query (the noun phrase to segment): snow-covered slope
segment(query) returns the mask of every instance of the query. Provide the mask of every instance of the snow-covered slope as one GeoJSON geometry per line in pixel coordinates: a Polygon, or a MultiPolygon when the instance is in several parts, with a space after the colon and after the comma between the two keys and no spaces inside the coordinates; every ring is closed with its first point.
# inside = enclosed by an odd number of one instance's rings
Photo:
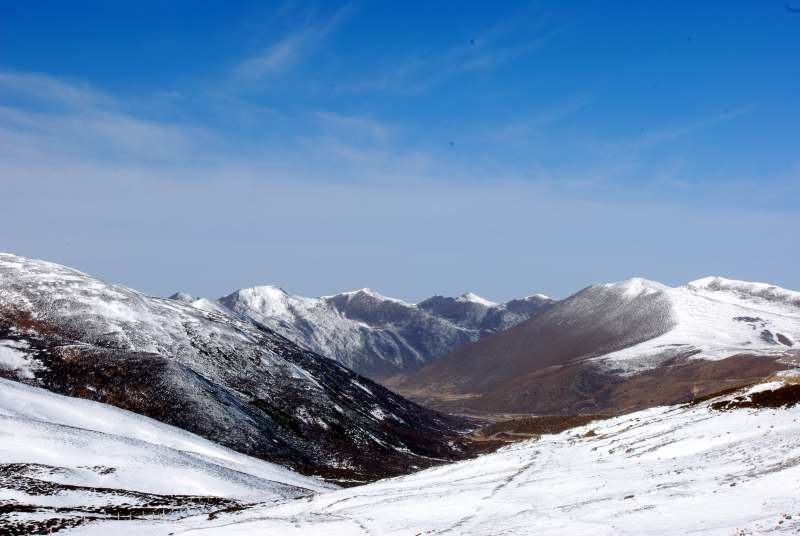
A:
{"type": "Polygon", "coordinates": [[[173,515],[231,507],[242,501],[251,502],[303,496],[333,488],[317,479],[302,476],[277,465],[246,456],[174,427],[100,403],[63,396],[0,378],[0,503],[4,507],[0,515],[0,528],[34,534],[45,527],[52,529],[92,515],[114,518],[120,515],[162,515],[166,509],[173,515]]]}
{"type": "MultiPolygon", "coordinates": [[[[765,355],[782,355],[800,344],[800,292],[790,291],[771,285],[710,277],[691,282],[675,289],[641,280],[630,280],[616,285],[622,293],[632,298],[647,293],[657,295],[669,303],[670,315],[666,322],[671,326],[665,333],[635,345],[595,358],[610,367],[623,369],[625,374],[646,370],[678,355],[690,355],[696,359],[722,359],[738,353],[755,353],[765,355]]],[[[646,316],[650,311],[644,310],[639,313],[646,316]]]]}
{"type": "Polygon", "coordinates": [[[780,363],[800,355],[800,293],[765,284],[713,278],[701,279],[676,288],[639,278],[614,283],[593,285],[563,300],[529,320],[464,347],[423,368],[413,376],[395,387],[402,393],[433,407],[453,411],[536,413],[563,413],[629,410],[691,398],[695,393],[722,388],[726,383],[747,381],[784,366],[780,363]]]}
{"type": "Polygon", "coordinates": [[[365,480],[465,456],[456,432],[464,425],[461,419],[446,417],[420,407],[328,359],[301,348],[276,333],[214,307],[205,310],[170,299],[152,298],[122,286],[110,284],[64,266],[0,253],[0,376],[19,380],[63,394],[100,401],[175,425],[249,455],[284,464],[305,472],[339,478],[365,480]]]}
{"type": "Polygon", "coordinates": [[[178,428],[133,413],[100,403],[56,394],[9,380],[0,379],[0,464],[26,463],[59,467],[63,471],[52,474],[52,482],[62,482],[66,471],[70,471],[69,484],[134,490],[148,493],[206,495],[244,499],[296,496],[331,489],[331,485],[314,478],[300,475],[280,466],[241,454],[178,428]],[[90,466],[102,466],[113,471],[92,471],[90,466]]]}
{"type": "MultiPolygon", "coordinates": [[[[493,454],[363,486],[316,495],[310,500],[289,500],[219,516],[215,521],[196,516],[179,521],[128,522],[88,525],[73,533],[77,535],[95,535],[113,527],[116,534],[280,535],[380,535],[459,534],[481,535],[522,534],[551,535],[662,535],[685,534],[731,535],[744,534],[797,534],[800,529],[800,495],[796,492],[800,475],[800,406],[720,411],[711,408],[718,398],[700,404],[654,408],[506,447],[493,454]]],[[[775,389],[780,381],[753,390],[775,389]]]]}
{"type": "MultiPolygon", "coordinates": [[[[289,294],[276,286],[260,286],[239,290],[214,302],[203,299],[190,301],[195,306],[208,311],[220,307],[256,321],[309,349],[331,358],[360,373],[375,378],[409,373],[462,345],[520,322],[546,309],[554,301],[540,294],[502,304],[496,304],[471,293],[455,298],[436,296],[418,304],[412,304],[384,296],[367,289],[318,298],[308,298],[289,294]]],[[[186,301],[189,295],[177,293],[173,298],[186,301]]]]}

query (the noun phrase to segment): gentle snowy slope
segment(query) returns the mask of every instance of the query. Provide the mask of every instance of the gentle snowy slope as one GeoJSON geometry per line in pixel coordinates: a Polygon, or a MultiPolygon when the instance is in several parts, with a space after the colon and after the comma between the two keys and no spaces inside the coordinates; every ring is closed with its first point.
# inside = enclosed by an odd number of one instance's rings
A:
{"type": "MultiPolygon", "coordinates": [[[[418,304],[407,303],[366,289],[318,298],[308,298],[289,294],[276,286],[260,286],[239,290],[214,302],[204,299],[195,299],[190,302],[200,309],[217,311],[221,308],[255,320],[303,346],[331,358],[360,373],[376,378],[409,373],[458,347],[527,319],[550,306],[554,301],[540,294],[502,304],[496,304],[471,293],[455,298],[437,296],[418,304]]],[[[172,298],[183,301],[191,298],[179,292],[172,298]]]]}
{"type": "Polygon", "coordinates": [[[243,455],[184,431],[135,414],[99,403],[57,395],[41,389],[0,378],[0,505],[0,529],[16,530],[21,534],[68,526],[88,516],[114,519],[121,515],[130,516],[176,515],[234,506],[239,501],[261,501],[300,496],[331,489],[331,485],[316,479],[299,475],[280,466],[243,455]]]}
{"type": "Polygon", "coordinates": [[[300,475],[280,466],[243,455],[185,431],[133,413],[95,402],[54,394],[42,389],[0,378],[0,464],[29,463],[84,470],[77,482],[73,475],[69,480],[71,484],[120,488],[151,493],[209,495],[236,498],[261,498],[273,496],[295,496],[332,487],[317,479],[300,475]],[[98,475],[85,468],[98,465],[115,468],[113,472],[106,475],[98,475]]]}
{"type": "MultiPolygon", "coordinates": [[[[573,535],[666,535],[692,533],[722,535],[779,533],[796,534],[800,529],[800,407],[769,409],[740,409],[722,412],[709,408],[716,399],[696,405],[660,407],[594,423],[556,435],[521,443],[479,458],[355,488],[320,494],[309,500],[294,500],[220,516],[216,521],[194,516],[178,522],[126,523],[114,524],[118,534],[160,534],[235,535],[277,534],[286,535],[396,535],[443,534],[498,535],[502,534],[573,535]]],[[[102,534],[104,524],[78,529],[75,534],[102,534]]],[[[778,382],[751,391],[775,388],[778,382]]]]}
{"type": "Polygon", "coordinates": [[[698,280],[677,288],[671,288],[641,280],[631,280],[618,284],[619,290],[632,298],[646,292],[662,296],[670,305],[670,328],[666,333],[641,343],[595,358],[612,368],[621,368],[628,374],[652,368],[661,362],[679,355],[690,355],[695,359],[720,359],[739,353],[755,353],[765,355],[782,355],[800,345],[800,293],[761,283],[752,283],[714,277],[698,280]]]}

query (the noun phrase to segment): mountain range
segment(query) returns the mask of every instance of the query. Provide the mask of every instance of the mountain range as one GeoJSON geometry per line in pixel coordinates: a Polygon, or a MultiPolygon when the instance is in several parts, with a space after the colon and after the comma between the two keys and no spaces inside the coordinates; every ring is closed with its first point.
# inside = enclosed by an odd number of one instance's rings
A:
{"type": "Polygon", "coordinates": [[[241,289],[216,300],[198,299],[184,293],[176,293],[171,298],[208,311],[239,315],[254,321],[319,354],[334,359],[349,368],[372,379],[381,380],[396,376],[407,376],[436,359],[470,342],[474,342],[487,335],[504,330],[545,310],[555,302],[551,298],[538,294],[500,304],[486,300],[470,292],[458,297],[435,296],[416,304],[384,296],[369,289],[365,289],[317,298],[292,295],[275,286],[258,286],[241,289]]]}
{"type": "Polygon", "coordinates": [[[75,529],[76,534],[397,534],[442,533],[633,534],[797,532],[796,485],[800,469],[800,293],[771,285],[711,277],[673,288],[643,279],[592,285],[559,302],[539,295],[498,305],[471,294],[410,304],[364,290],[315,299],[292,297],[275,287],[246,288],[214,301],[182,295],[158,299],[57,264],[0,253],[0,533],[41,534],[75,529]],[[348,359],[379,377],[397,393],[345,367],[348,359]],[[315,344],[341,352],[330,359],[309,348],[315,344]],[[479,420],[460,415],[507,420],[477,429],[479,420]]]}
{"type": "Polygon", "coordinates": [[[548,310],[509,329],[464,346],[418,371],[415,375],[392,386],[400,392],[428,406],[459,413],[516,413],[561,414],[609,412],[616,413],[686,400],[727,387],[747,383],[775,371],[790,367],[800,356],[800,294],[772,285],[709,277],[674,288],[636,277],[619,283],[592,285],[552,305],[548,310]]]}

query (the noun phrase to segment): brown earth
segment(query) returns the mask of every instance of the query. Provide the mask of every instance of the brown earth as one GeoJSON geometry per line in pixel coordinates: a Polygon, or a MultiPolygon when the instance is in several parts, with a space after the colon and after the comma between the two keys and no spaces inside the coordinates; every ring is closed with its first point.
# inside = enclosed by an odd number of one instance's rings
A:
{"type": "Polygon", "coordinates": [[[790,407],[800,403],[800,385],[795,384],[786,385],[774,390],[767,390],[747,395],[740,395],[731,400],[725,400],[712,403],[710,407],[715,410],[722,411],[743,408],[769,408],[790,407]]]}
{"type": "Polygon", "coordinates": [[[504,382],[499,387],[482,392],[463,393],[451,391],[446,385],[437,385],[431,388],[420,388],[403,384],[393,387],[401,394],[425,406],[450,413],[475,416],[505,413],[548,415],[571,415],[585,413],[624,413],[654,406],[681,403],[725,389],[751,384],[789,366],[775,357],[742,354],[716,361],[682,358],[654,369],[625,378],[598,369],[589,363],[574,363],[537,369],[504,382]]]}
{"type": "Polygon", "coordinates": [[[641,363],[647,371],[634,374],[599,366],[595,358],[653,339],[671,330],[676,322],[672,302],[661,292],[648,292],[632,296],[611,285],[596,285],[583,290],[536,316],[507,330],[466,345],[430,364],[408,378],[394,378],[387,383],[392,389],[425,406],[450,413],[474,416],[504,414],[570,415],[592,413],[622,413],[658,405],[680,403],[719,390],[754,382],[788,366],[784,363],[793,356],[800,357],[800,351],[785,346],[782,357],[742,354],[715,361],[697,359],[698,349],[686,345],[667,345],[641,363]]]}

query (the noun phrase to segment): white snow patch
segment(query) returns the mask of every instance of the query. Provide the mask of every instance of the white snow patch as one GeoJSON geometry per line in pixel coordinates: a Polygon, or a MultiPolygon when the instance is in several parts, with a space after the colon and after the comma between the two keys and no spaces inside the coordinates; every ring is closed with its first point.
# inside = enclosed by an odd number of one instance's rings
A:
{"type": "MultiPolygon", "coordinates": [[[[8,380],[0,379],[0,463],[44,464],[68,469],[64,483],[80,485],[118,488],[151,493],[209,495],[245,499],[263,500],[325,490],[333,487],[314,478],[302,476],[277,465],[246,456],[185,431],[136,414],[96,402],[63,396],[8,380]],[[101,475],[80,468],[99,465],[115,468],[114,473],[101,475]]],[[[5,492],[0,489],[0,501],[5,492]]]]}
{"type": "Polygon", "coordinates": [[[359,382],[355,380],[351,380],[351,383],[357,387],[358,387],[369,394],[374,396],[374,393],[368,388],[359,382]]]}
{"type": "Polygon", "coordinates": [[[38,365],[33,359],[28,352],[22,351],[28,349],[28,344],[22,341],[0,340],[0,370],[14,372],[19,378],[30,379],[35,378],[34,371],[38,365]]]}
{"type": "Polygon", "coordinates": [[[472,292],[468,292],[456,298],[456,301],[473,303],[485,306],[486,307],[495,307],[499,305],[499,304],[486,299],[472,292]]]}
{"type": "Polygon", "coordinates": [[[384,411],[383,412],[379,406],[373,406],[373,407],[370,412],[370,413],[375,419],[380,420],[384,420],[387,416],[387,415],[384,411]]]}

